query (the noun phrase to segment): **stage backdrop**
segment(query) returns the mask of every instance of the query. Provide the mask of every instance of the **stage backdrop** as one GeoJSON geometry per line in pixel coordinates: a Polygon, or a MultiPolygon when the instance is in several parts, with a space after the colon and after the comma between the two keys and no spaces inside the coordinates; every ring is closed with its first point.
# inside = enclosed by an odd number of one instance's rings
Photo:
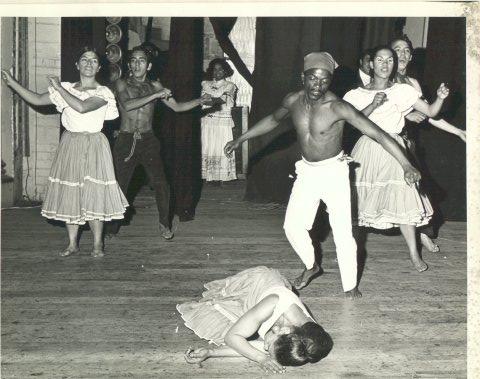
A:
{"type": "MultiPolygon", "coordinates": [[[[466,88],[465,33],[466,27],[464,18],[430,18],[429,23],[427,47],[425,53],[425,65],[421,82],[424,92],[431,101],[435,98],[437,88],[441,82],[447,83],[450,88],[450,94],[445,103],[440,116],[460,128],[466,129],[466,88]]],[[[428,190],[437,202],[445,220],[466,220],[466,144],[456,137],[439,130],[426,123],[419,128],[419,142],[428,173],[431,179],[432,185],[428,190]]]]}
{"type": "MultiPolygon", "coordinates": [[[[304,55],[312,51],[329,51],[340,65],[334,76],[331,89],[340,96],[354,83],[359,54],[363,49],[386,43],[401,32],[402,20],[397,18],[339,18],[258,18],[257,23],[255,67],[253,82],[253,94],[250,127],[276,109],[287,94],[301,88],[301,74],[304,55]]],[[[285,203],[288,199],[293,182],[294,164],[300,155],[295,136],[290,120],[285,120],[275,131],[250,142],[250,170],[247,183],[246,200],[285,203]]],[[[434,95],[440,81],[448,81],[452,89],[452,99],[446,105],[447,113],[445,118],[464,128],[465,112],[464,46],[465,30],[463,19],[455,18],[430,19],[427,54],[425,61],[427,69],[424,74],[425,88],[434,95]]],[[[439,185],[434,197],[442,197],[441,208],[446,219],[465,219],[465,147],[456,137],[432,130],[425,130],[425,135],[421,134],[421,144],[424,143],[426,164],[439,185]]],[[[344,138],[346,146],[351,146],[357,135],[350,128],[346,128],[344,138]]]]}
{"type": "MultiPolygon", "coordinates": [[[[188,221],[194,218],[196,205],[199,199],[201,188],[201,143],[199,107],[187,112],[175,113],[163,105],[160,129],[165,167],[172,186],[172,210],[179,216],[181,221],[188,221]]],[[[179,102],[188,101],[199,97],[201,88],[203,55],[203,18],[179,17],[171,18],[170,41],[167,66],[162,76],[162,83],[171,90],[175,98],[179,102]]]]}

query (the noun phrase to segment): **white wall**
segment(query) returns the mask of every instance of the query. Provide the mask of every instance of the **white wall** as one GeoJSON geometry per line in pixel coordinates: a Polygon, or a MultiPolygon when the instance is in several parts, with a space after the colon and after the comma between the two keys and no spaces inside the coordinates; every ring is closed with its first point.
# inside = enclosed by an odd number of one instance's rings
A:
{"type": "MultiPolygon", "coordinates": [[[[13,155],[13,140],[12,117],[12,109],[13,97],[11,90],[2,82],[1,89],[0,116],[1,132],[1,158],[6,163],[6,167],[5,167],[7,175],[13,177],[14,169],[13,164],[14,160],[13,155]]],[[[2,68],[8,69],[12,66],[13,36],[13,18],[9,17],[0,18],[1,42],[1,58],[0,63],[2,68]]]]}
{"type": "Polygon", "coordinates": [[[416,17],[407,17],[404,29],[404,33],[408,35],[409,38],[412,42],[414,48],[422,47],[425,48],[426,46],[427,40],[428,22],[428,18],[416,17]]]}
{"type": "MultiPolygon", "coordinates": [[[[0,114],[1,136],[1,158],[6,164],[5,168],[6,174],[9,178],[13,178],[14,172],[13,137],[12,118],[12,110],[13,100],[12,93],[8,87],[2,83],[1,88],[0,114]]],[[[1,50],[0,67],[7,69],[12,66],[13,36],[13,18],[9,17],[0,18],[1,50]]],[[[13,181],[6,180],[1,183],[1,204],[2,208],[12,206],[14,202],[14,185],[13,181]]]]}
{"type": "MultiPolygon", "coordinates": [[[[24,196],[28,196],[32,200],[43,200],[46,192],[48,177],[53,158],[59,142],[60,126],[60,117],[58,113],[47,115],[41,114],[30,108],[29,118],[30,157],[24,157],[23,164],[24,196]]],[[[28,46],[29,88],[35,92],[42,93],[47,91],[48,84],[46,76],[51,75],[60,76],[61,70],[60,66],[61,48],[61,18],[41,18],[29,18],[28,31],[29,42],[28,46]]]]}

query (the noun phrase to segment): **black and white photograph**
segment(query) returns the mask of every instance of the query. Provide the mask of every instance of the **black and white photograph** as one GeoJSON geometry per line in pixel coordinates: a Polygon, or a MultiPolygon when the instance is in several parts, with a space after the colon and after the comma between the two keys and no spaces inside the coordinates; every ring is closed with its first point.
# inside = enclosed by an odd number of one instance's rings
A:
{"type": "Polygon", "coordinates": [[[276,3],[168,3],[0,4],[1,132],[1,378],[258,378],[279,376],[296,378],[478,378],[480,259],[476,253],[478,223],[479,95],[480,34],[478,2],[429,2],[408,3],[284,2],[276,3]]]}

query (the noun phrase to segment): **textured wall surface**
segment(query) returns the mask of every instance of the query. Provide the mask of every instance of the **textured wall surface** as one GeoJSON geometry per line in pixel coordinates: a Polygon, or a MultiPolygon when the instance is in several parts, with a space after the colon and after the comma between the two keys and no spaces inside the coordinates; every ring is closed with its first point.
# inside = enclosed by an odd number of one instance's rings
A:
{"type": "MultiPolygon", "coordinates": [[[[55,152],[59,142],[60,125],[59,114],[51,108],[37,112],[30,107],[29,114],[30,157],[24,157],[23,165],[24,173],[24,195],[33,200],[43,200],[45,193],[50,169],[55,152]]],[[[48,84],[47,75],[53,75],[60,76],[60,71],[61,25],[60,18],[41,18],[29,18],[28,33],[29,38],[28,49],[29,81],[29,88],[33,91],[40,93],[47,91],[48,84]]]]}

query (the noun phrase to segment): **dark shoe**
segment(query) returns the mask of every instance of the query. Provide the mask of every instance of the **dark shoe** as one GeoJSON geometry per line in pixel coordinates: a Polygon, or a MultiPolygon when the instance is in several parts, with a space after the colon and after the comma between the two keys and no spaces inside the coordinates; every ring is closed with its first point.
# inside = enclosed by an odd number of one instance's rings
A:
{"type": "Polygon", "coordinates": [[[117,238],[118,233],[114,232],[106,232],[105,234],[105,238],[109,240],[114,239],[116,236],[117,238]]]}
{"type": "Polygon", "coordinates": [[[185,210],[179,214],[179,221],[182,222],[186,222],[194,220],[194,211],[186,210],[185,210]]]}

